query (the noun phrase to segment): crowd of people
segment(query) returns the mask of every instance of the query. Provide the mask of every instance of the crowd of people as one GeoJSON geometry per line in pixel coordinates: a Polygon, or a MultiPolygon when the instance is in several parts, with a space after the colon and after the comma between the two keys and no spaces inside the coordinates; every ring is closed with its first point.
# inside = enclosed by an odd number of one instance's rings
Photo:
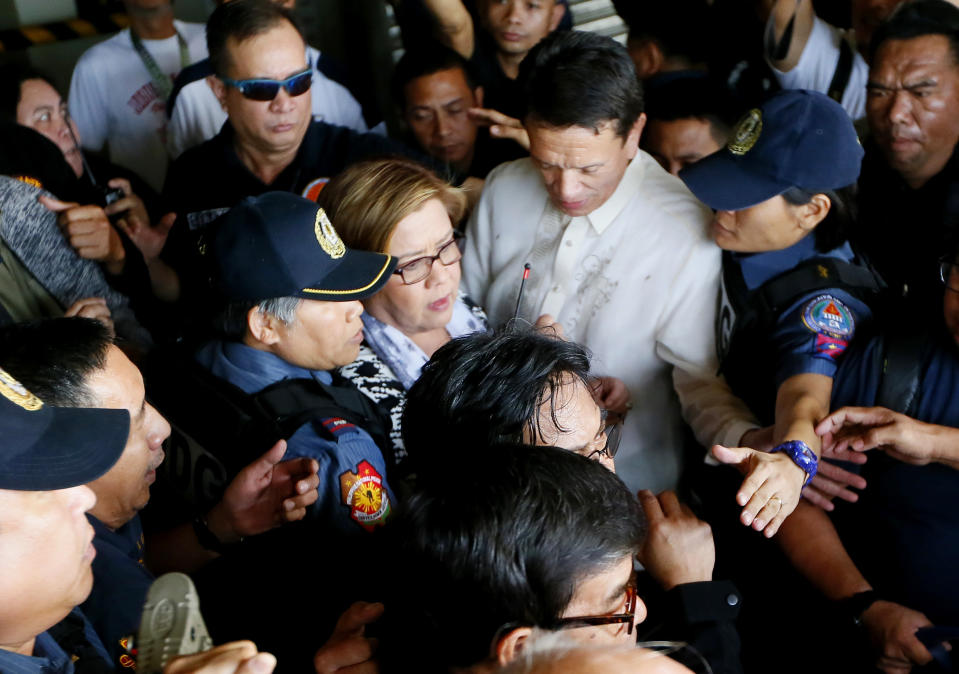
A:
{"type": "Polygon", "coordinates": [[[391,0],[405,46],[391,79],[394,110],[375,110],[334,60],[306,42],[292,0],[220,0],[204,25],[176,21],[171,0],[123,0],[130,26],[81,55],[66,99],[51,76],[17,60],[0,66],[0,667],[3,674],[355,672],[941,672],[959,671],[959,510],[959,282],[959,6],[948,0],[615,1],[630,31],[626,44],[576,28],[567,0],[391,0]]]}

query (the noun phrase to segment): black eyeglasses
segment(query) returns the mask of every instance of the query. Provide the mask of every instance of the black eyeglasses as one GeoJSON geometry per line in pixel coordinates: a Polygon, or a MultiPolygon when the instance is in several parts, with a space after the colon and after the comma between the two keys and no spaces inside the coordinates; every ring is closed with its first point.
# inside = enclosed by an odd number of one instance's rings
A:
{"type": "Polygon", "coordinates": [[[257,78],[240,80],[235,80],[228,78],[220,78],[223,83],[236,89],[247,99],[259,101],[273,101],[282,86],[292,98],[306,93],[312,86],[312,69],[309,65],[306,69],[282,80],[257,78]]]}
{"type": "Polygon", "coordinates": [[[612,459],[617,453],[621,438],[623,423],[623,418],[617,418],[615,422],[611,423],[607,423],[609,417],[609,413],[606,409],[601,409],[601,419],[604,423],[604,427],[596,437],[593,442],[595,443],[599,441],[601,436],[605,435],[604,447],[593,451],[586,455],[587,458],[597,460],[602,457],[603,458],[612,459]]]}
{"type": "Polygon", "coordinates": [[[433,263],[438,259],[445,267],[460,261],[462,257],[462,243],[465,239],[464,234],[454,230],[452,239],[439,247],[436,255],[418,257],[397,267],[393,273],[401,276],[404,285],[411,285],[427,279],[431,273],[433,263]]]}
{"type": "Polygon", "coordinates": [[[612,614],[563,618],[558,620],[554,624],[554,629],[575,628],[589,626],[599,626],[613,624],[627,624],[627,636],[632,634],[638,600],[637,592],[634,579],[626,587],[626,600],[624,612],[612,614]]]}
{"type": "Polygon", "coordinates": [[[953,273],[959,266],[956,262],[945,259],[941,259],[939,265],[940,280],[943,282],[947,289],[957,292],[959,292],[959,277],[951,283],[953,273]]]}

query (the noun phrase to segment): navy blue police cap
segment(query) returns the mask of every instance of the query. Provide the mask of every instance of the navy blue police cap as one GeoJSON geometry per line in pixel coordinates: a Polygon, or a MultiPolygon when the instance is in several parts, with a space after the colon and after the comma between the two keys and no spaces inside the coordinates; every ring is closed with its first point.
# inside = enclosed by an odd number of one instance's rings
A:
{"type": "Polygon", "coordinates": [[[725,148],[683,169],[679,175],[693,193],[705,204],[716,210],[735,211],[753,206],[783,193],[794,187],[814,192],[838,189],[855,183],[858,178],[864,152],[851,120],[841,105],[819,92],[803,90],[784,90],[771,97],[760,108],[751,110],[736,125],[725,148]]]}
{"type": "Polygon", "coordinates": [[[105,473],[116,463],[123,451],[129,434],[130,418],[127,410],[53,407],[45,404],[5,370],[0,369],[0,489],[26,491],[46,491],[63,489],[91,482],[105,473]]]}
{"type": "Polygon", "coordinates": [[[308,199],[286,192],[270,192],[256,197],[247,197],[218,219],[213,252],[219,289],[228,299],[255,301],[288,296],[327,301],[346,301],[366,298],[381,289],[390,278],[397,261],[389,255],[350,249],[345,246],[323,209],[308,199]]]}

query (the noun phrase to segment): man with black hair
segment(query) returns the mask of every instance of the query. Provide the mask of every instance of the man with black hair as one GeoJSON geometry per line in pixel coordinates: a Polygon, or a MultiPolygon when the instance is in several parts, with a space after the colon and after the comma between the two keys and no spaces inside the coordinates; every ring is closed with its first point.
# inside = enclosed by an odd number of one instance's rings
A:
{"type": "Polygon", "coordinates": [[[646,89],[647,100],[646,107],[647,123],[639,146],[651,155],[666,171],[678,177],[679,171],[689,165],[718,150],[725,145],[733,123],[731,105],[725,90],[711,82],[705,75],[691,75],[667,81],[646,89]]]}
{"type": "Polygon", "coordinates": [[[486,106],[516,119],[522,116],[522,87],[519,79],[520,65],[528,53],[538,42],[557,29],[567,11],[567,5],[559,0],[505,0],[494,2],[481,1],[476,4],[477,13],[471,12],[465,0],[422,0],[423,5],[432,17],[439,40],[473,64],[479,85],[484,87],[486,106]]]}
{"type": "Polygon", "coordinates": [[[959,240],[959,159],[955,156],[959,137],[959,89],[959,9],[944,0],[917,0],[905,4],[873,35],[865,111],[873,137],[867,145],[859,187],[860,228],[850,238],[868,255],[891,289],[890,296],[906,298],[904,305],[893,305],[885,317],[896,322],[904,309],[921,320],[935,319],[943,292],[935,273],[937,261],[952,251],[959,240]]]}
{"type": "Polygon", "coordinates": [[[408,393],[402,423],[404,442],[415,470],[423,474],[442,467],[449,447],[464,442],[488,445],[509,442],[554,446],[570,450],[596,460],[612,471],[619,434],[612,422],[594,401],[591,392],[594,385],[589,376],[589,356],[580,345],[536,331],[507,329],[496,333],[479,333],[455,339],[439,349],[424,367],[420,377],[408,393]]]}
{"type": "Polygon", "coordinates": [[[439,161],[449,164],[457,173],[483,178],[497,165],[524,155],[523,149],[511,140],[491,138],[488,130],[471,111],[484,106],[484,88],[476,83],[472,64],[455,52],[439,44],[406,51],[396,66],[393,77],[393,96],[411,135],[422,150],[439,161]]]}
{"type": "MultiPolygon", "coordinates": [[[[186,150],[214,137],[220,130],[227,117],[207,79],[214,75],[209,58],[193,63],[177,77],[170,97],[165,107],[169,121],[167,129],[166,144],[172,159],[176,158],[186,150]]],[[[312,114],[314,119],[349,128],[361,133],[368,131],[363,109],[346,86],[340,80],[338,64],[331,62],[330,57],[307,44],[307,57],[312,69],[312,114]]],[[[291,11],[295,8],[295,0],[273,0],[291,11]]]]}
{"type": "Polygon", "coordinates": [[[634,641],[633,628],[647,613],[633,583],[633,559],[642,538],[641,515],[635,499],[615,476],[595,462],[556,448],[507,445],[488,447],[451,465],[456,477],[432,482],[412,498],[390,535],[394,543],[391,558],[400,581],[390,587],[381,650],[384,671],[448,671],[453,667],[474,671],[508,663],[517,656],[534,628],[569,629],[572,637],[613,643],[634,641]]]}
{"type": "Polygon", "coordinates": [[[147,505],[157,469],[164,458],[162,444],[170,434],[169,424],[145,398],[143,379],[137,367],[112,342],[111,334],[100,324],[80,317],[14,325],[0,330],[0,351],[5,369],[47,400],[61,407],[118,409],[127,411],[132,420],[125,447],[115,465],[88,484],[98,498],[87,515],[95,533],[94,587],[82,607],[117,665],[130,661],[128,637],[138,629],[142,607],[154,575],[170,570],[193,571],[219,556],[223,544],[270,530],[281,522],[300,520],[316,497],[316,464],[304,459],[280,463],[285,448],[280,443],[240,472],[211,510],[189,523],[151,537],[147,548],[138,512],[147,505]]]}
{"type": "Polygon", "coordinates": [[[637,146],[645,124],[642,90],[626,50],[614,40],[586,32],[556,33],[539,44],[524,62],[531,158],[502,165],[492,172],[469,224],[462,268],[467,289],[487,310],[492,324],[501,324],[514,315],[525,262],[532,268],[519,304],[519,316],[530,320],[544,313],[556,316],[568,337],[592,350],[596,367],[623,380],[628,390],[643,401],[627,417],[617,471],[631,488],[647,487],[659,490],[676,486],[681,471],[683,438],[680,405],[702,444],[708,446],[724,438],[738,445],[754,424],[749,413],[715,374],[718,368],[712,331],[721,259],[705,232],[710,213],[690,192],[637,146]]]}

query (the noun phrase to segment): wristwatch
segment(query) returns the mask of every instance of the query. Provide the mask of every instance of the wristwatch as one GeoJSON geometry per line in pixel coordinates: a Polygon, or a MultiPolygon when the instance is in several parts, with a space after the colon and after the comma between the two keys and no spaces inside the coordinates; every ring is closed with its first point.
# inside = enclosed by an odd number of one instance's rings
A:
{"type": "Polygon", "coordinates": [[[836,602],[840,608],[840,611],[847,616],[856,627],[863,627],[862,614],[877,601],[881,599],[874,590],[867,590],[839,600],[836,602]]]}
{"type": "Polygon", "coordinates": [[[243,541],[242,536],[238,541],[230,543],[225,543],[219,540],[214,533],[210,530],[205,516],[199,515],[194,517],[191,523],[198,541],[203,548],[221,554],[226,554],[232,549],[237,548],[243,541]]]}
{"type": "Polygon", "coordinates": [[[811,448],[805,443],[797,440],[785,442],[771,449],[770,453],[782,452],[787,454],[795,464],[805,471],[807,478],[802,487],[808,486],[816,474],[818,467],[818,458],[811,448]]]}

